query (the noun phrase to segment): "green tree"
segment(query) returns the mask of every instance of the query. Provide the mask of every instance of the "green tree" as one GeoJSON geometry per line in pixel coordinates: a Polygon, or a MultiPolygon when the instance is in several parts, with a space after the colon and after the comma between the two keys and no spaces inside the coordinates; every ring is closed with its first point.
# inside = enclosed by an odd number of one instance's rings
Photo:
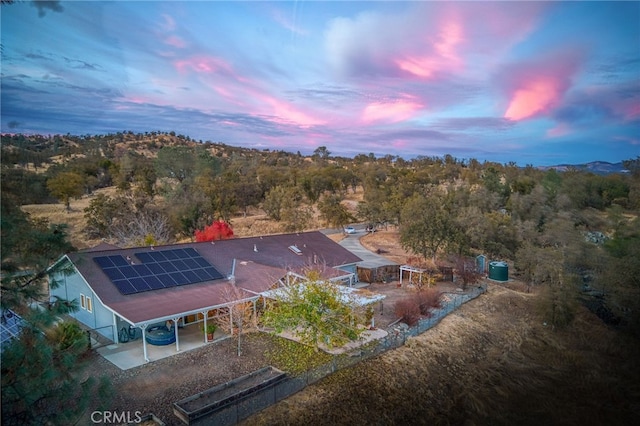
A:
{"type": "Polygon", "coordinates": [[[277,221],[282,220],[282,214],[285,208],[294,209],[301,205],[302,200],[302,196],[297,188],[283,185],[278,185],[267,192],[262,207],[269,217],[277,221]]]}
{"type": "Polygon", "coordinates": [[[86,222],[85,231],[90,238],[112,238],[112,230],[114,226],[120,218],[127,216],[131,209],[126,199],[121,196],[113,197],[103,194],[98,194],[90,201],[89,206],[84,209],[84,215],[86,222]]]}
{"type": "Polygon", "coordinates": [[[82,176],[73,172],[62,172],[51,178],[47,182],[47,187],[53,196],[64,202],[66,210],[70,212],[70,198],[77,198],[83,195],[84,185],[84,180],[82,176]]]}
{"type": "Polygon", "coordinates": [[[319,208],[322,217],[328,225],[341,229],[348,223],[354,220],[353,216],[341,202],[340,196],[330,195],[323,198],[318,205],[318,210],[319,208]]]}
{"type": "Polygon", "coordinates": [[[400,228],[400,239],[402,246],[412,252],[425,258],[431,257],[435,263],[438,251],[447,246],[452,247],[461,242],[463,234],[451,210],[450,202],[445,195],[435,192],[425,197],[417,194],[407,201],[402,210],[400,228]]]}
{"type": "MultiPolygon", "coordinates": [[[[76,325],[58,321],[60,316],[77,309],[77,302],[60,299],[47,300],[47,285],[54,287],[59,284],[56,280],[47,281],[48,267],[56,259],[73,248],[67,241],[65,228],[58,225],[49,225],[43,221],[32,221],[19,209],[2,198],[2,261],[1,296],[0,301],[3,312],[18,312],[24,321],[20,334],[3,347],[1,370],[1,387],[2,423],[8,425],[75,424],[93,396],[106,397],[109,387],[108,381],[102,380],[99,385],[94,379],[80,381],[83,366],[82,357],[87,348],[86,336],[76,325]],[[39,303],[42,307],[34,307],[34,302],[39,303]]],[[[65,270],[62,262],[56,269],[65,270]]]]}
{"type": "Polygon", "coordinates": [[[289,330],[299,337],[302,343],[313,346],[317,349],[319,345],[324,344],[330,348],[342,346],[347,342],[358,338],[363,320],[358,320],[357,310],[353,302],[345,301],[342,296],[338,285],[312,277],[309,281],[300,282],[278,289],[275,301],[270,302],[262,317],[263,324],[274,329],[277,334],[285,330],[289,330]]]}

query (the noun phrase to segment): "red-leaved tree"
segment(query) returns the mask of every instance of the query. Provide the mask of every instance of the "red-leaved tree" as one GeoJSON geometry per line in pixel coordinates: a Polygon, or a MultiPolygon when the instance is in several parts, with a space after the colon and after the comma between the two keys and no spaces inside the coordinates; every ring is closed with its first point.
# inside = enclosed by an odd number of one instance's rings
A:
{"type": "Polygon", "coordinates": [[[195,230],[195,238],[197,242],[201,242],[228,239],[235,237],[232,228],[231,230],[230,224],[222,220],[217,220],[210,225],[204,228],[204,230],[195,230]]]}

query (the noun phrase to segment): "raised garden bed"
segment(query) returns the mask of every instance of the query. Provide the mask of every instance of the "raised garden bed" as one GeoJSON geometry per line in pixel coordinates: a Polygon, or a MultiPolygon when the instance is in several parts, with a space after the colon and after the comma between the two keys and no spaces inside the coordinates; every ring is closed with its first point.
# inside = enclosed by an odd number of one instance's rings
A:
{"type": "Polygon", "coordinates": [[[228,406],[250,396],[273,386],[286,378],[285,373],[273,367],[268,366],[209,389],[205,391],[174,403],[174,414],[187,424],[191,424],[228,406]]]}

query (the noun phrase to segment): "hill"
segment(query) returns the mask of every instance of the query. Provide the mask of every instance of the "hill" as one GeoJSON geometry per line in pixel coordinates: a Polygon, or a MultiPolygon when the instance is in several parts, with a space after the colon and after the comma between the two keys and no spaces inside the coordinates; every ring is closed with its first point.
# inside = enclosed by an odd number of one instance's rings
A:
{"type": "Polygon", "coordinates": [[[586,172],[590,172],[595,174],[604,175],[615,173],[621,173],[626,174],[630,172],[624,166],[622,162],[612,163],[601,161],[596,161],[583,164],[562,164],[550,166],[541,166],[537,168],[544,171],[553,169],[557,171],[561,171],[578,170],[586,172]]]}
{"type": "Polygon", "coordinates": [[[498,285],[490,285],[488,293],[466,304],[443,320],[438,326],[412,339],[404,346],[335,374],[246,420],[243,425],[323,424],[391,424],[524,425],[557,424],[572,425],[633,424],[637,421],[639,384],[637,380],[638,368],[635,361],[640,354],[637,340],[626,340],[605,325],[584,307],[580,309],[575,321],[567,328],[559,330],[547,326],[537,312],[538,295],[508,289],[498,285]]]}

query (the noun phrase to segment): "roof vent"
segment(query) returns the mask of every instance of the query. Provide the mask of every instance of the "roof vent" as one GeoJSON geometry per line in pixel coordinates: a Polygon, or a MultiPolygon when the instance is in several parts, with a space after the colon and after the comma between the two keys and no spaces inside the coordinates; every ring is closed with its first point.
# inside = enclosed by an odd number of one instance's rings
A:
{"type": "Polygon", "coordinates": [[[257,246],[255,243],[254,246],[253,250],[254,252],[258,252],[257,246]]]}
{"type": "Polygon", "coordinates": [[[295,245],[292,245],[288,247],[291,251],[297,255],[302,255],[302,251],[295,245]]]}

